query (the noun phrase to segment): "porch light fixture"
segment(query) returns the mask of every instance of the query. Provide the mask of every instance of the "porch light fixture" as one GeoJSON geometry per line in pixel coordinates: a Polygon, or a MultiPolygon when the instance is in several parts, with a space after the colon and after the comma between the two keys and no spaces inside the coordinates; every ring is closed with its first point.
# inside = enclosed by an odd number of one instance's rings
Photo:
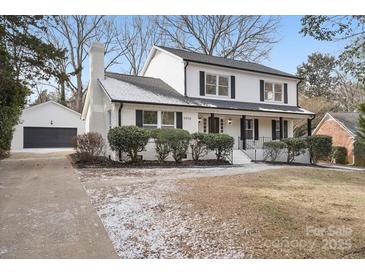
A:
{"type": "Polygon", "coordinates": [[[232,123],[232,119],[230,117],[228,120],[228,124],[231,125],[232,123]]]}

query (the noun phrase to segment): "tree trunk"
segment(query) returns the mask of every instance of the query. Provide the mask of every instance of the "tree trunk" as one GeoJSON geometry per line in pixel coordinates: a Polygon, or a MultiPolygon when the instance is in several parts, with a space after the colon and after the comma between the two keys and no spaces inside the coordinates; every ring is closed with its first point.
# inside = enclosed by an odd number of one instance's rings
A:
{"type": "Polygon", "coordinates": [[[81,113],[82,112],[83,104],[83,94],[82,77],[81,73],[80,71],[77,75],[77,90],[76,101],[76,105],[77,111],[81,113]]]}

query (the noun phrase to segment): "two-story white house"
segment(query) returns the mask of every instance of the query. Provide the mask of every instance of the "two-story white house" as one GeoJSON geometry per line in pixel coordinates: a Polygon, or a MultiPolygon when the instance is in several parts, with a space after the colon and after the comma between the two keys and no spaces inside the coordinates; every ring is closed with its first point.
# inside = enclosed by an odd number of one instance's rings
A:
{"type": "MultiPolygon", "coordinates": [[[[310,134],[310,121],[314,117],[313,113],[299,107],[298,102],[298,84],[301,80],[294,75],[258,64],[217,57],[154,45],[150,52],[140,76],[134,76],[116,73],[104,72],[104,45],[95,42],[90,49],[90,80],[82,116],[85,121],[86,131],[95,131],[101,133],[106,140],[108,129],[116,126],[133,125],[149,129],[156,128],[182,128],[190,132],[223,133],[231,135],[235,140],[234,152],[237,159],[249,156],[258,160],[262,160],[262,144],[266,141],[280,139],[293,136],[293,120],[298,119],[308,119],[308,134],[310,134]],[[255,156],[249,152],[255,149],[255,156]]],[[[153,146],[148,146],[146,152],[142,153],[144,159],[155,159],[155,154],[153,146]]],[[[118,159],[118,155],[108,149],[107,154],[114,159],[118,159]]]]}

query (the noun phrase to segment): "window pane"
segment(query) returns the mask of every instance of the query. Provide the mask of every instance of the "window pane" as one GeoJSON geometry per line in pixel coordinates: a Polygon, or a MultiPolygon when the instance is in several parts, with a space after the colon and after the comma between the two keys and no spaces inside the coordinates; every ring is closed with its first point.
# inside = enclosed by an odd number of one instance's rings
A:
{"type": "Polygon", "coordinates": [[[173,126],[175,125],[174,116],[174,112],[162,112],[161,115],[162,121],[162,125],[168,125],[173,126]]]}
{"type": "Polygon", "coordinates": [[[215,75],[211,75],[207,74],[206,79],[206,83],[209,84],[216,85],[216,77],[215,75]]]}
{"type": "Polygon", "coordinates": [[[266,82],[265,83],[265,91],[273,91],[273,88],[272,83],[266,82]]]}
{"type": "Polygon", "coordinates": [[[228,77],[220,76],[219,77],[219,85],[228,87],[228,77]]]}
{"type": "Polygon", "coordinates": [[[282,90],[282,85],[280,84],[275,84],[275,92],[280,92],[281,94],[282,90]]]}
{"type": "Polygon", "coordinates": [[[228,96],[228,87],[219,86],[219,95],[222,96],[228,96]]]}
{"type": "Polygon", "coordinates": [[[252,119],[248,119],[247,121],[246,119],[246,129],[252,129],[253,127],[253,123],[252,119]]]}
{"type": "Polygon", "coordinates": [[[277,120],[276,123],[276,130],[279,131],[280,131],[280,120],[277,120]]]}
{"type": "Polygon", "coordinates": [[[206,85],[206,94],[212,95],[216,95],[216,86],[208,85],[206,85]]]}
{"type": "Polygon", "coordinates": [[[275,101],[282,101],[282,93],[280,92],[275,92],[275,101]]]}
{"type": "Polygon", "coordinates": [[[144,124],[151,124],[155,125],[156,124],[157,126],[157,111],[145,111],[143,112],[144,116],[144,124]]]}
{"type": "Polygon", "coordinates": [[[265,100],[272,100],[273,98],[273,92],[271,91],[265,91],[265,100]]]}

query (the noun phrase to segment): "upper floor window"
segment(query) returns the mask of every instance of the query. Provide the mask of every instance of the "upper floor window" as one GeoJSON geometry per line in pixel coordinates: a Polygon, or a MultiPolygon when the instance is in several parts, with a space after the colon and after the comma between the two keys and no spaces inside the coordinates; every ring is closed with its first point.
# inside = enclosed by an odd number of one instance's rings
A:
{"type": "Polygon", "coordinates": [[[229,91],[229,77],[227,76],[218,75],[210,74],[206,74],[206,95],[221,96],[225,96],[226,98],[229,94],[228,89],[229,91]]]}
{"type": "Polygon", "coordinates": [[[283,94],[283,85],[278,83],[266,82],[265,83],[264,87],[265,101],[269,101],[282,102],[283,94]]]}
{"type": "Polygon", "coordinates": [[[143,128],[154,129],[152,128],[157,128],[158,121],[157,116],[157,111],[143,111],[143,128]]]}

